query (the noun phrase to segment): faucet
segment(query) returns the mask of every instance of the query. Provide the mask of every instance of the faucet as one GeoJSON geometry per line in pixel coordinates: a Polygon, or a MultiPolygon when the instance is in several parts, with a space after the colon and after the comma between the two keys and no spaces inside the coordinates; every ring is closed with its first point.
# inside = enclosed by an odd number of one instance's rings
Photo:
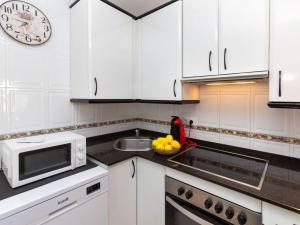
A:
{"type": "Polygon", "coordinates": [[[140,130],[139,129],[135,129],[135,133],[136,137],[139,137],[140,135],[140,130]]]}

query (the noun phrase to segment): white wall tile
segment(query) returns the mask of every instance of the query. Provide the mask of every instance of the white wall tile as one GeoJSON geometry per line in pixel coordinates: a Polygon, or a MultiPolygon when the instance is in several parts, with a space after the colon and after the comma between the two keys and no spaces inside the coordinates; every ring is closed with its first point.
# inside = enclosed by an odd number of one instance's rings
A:
{"type": "Polygon", "coordinates": [[[300,160],[300,145],[295,145],[291,144],[290,147],[290,156],[295,158],[299,158],[300,160]]]}
{"type": "Polygon", "coordinates": [[[298,109],[294,109],[296,110],[291,110],[290,114],[291,116],[291,120],[290,124],[291,130],[291,137],[300,138],[300,110],[298,109]]]}
{"type": "Polygon", "coordinates": [[[81,124],[92,123],[97,122],[97,109],[95,105],[86,104],[80,103],[81,104],[76,104],[76,109],[77,107],[76,114],[76,124],[81,124]]]}
{"type": "Polygon", "coordinates": [[[7,46],[7,70],[8,86],[15,88],[44,88],[44,77],[47,70],[47,63],[49,63],[48,52],[43,50],[42,48],[34,48],[19,44],[12,43],[7,46]]]}
{"type": "Polygon", "coordinates": [[[255,139],[251,139],[250,149],[251,147],[251,149],[265,152],[282,155],[288,156],[290,155],[289,148],[290,148],[289,144],[276,142],[261,140],[255,139]]]}
{"type": "Polygon", "coordinates": [[[220,134],[220,142],[221,144],[230,145],[243,148],[250,148],[250,138],[244,137],[234,136],[232,135],[220,134]]]}
{"type": "Polygon", "coordinates": [[[207,126],[212,127],[219,127],[219,100],[218,92],[200,92],[201,94],[200,103],[198,107],[198,117],[199,125],[207,126]]]}
{"type": "Polygon", "coordinates": [[[8,112],[9,124],[10,132],[25,131],[45,128],[45,119],[46,115],[45,108],[45,99],[43,91],[39,90],[10,89],[8,91],[8,112]]]}
{"type": "Polygon", "coordinates": [[[250,112],[251,100],[250,93],[246,92],[222,92],[220,98],[220,127],[223,128],[232,129],[242,131],[250,131],[250,127],[251,117],[250,112]]]}
{"type": "Polygon", "coordinates": [[[74,114],[73,105],[70,101],[70,94],[69,92],[59,91],[50,91],[48,94],[49,113],[48,116],[49,127],[58,127],[72,125],[74,124],[74,114]]]}
{"type": "Polygon", "coordinates": [[[70,76],[69,57],[63,55],[59,55],[53,52],[48,53],[51,54],[51,59],[49,58],[51,61],[51,64],[47,65],[47,67],[45,71],[45,79],[47,80],[46,85],[47,88],[52,89],[58,89],[69,90],[70,88],[70,76]]]}
{"type": "Polygon", "coordinates": [[[289,123],[288,110],[282,109],[272,109],[267,106],[268,100],[268,92],[261,91],[253,93],[253,110],[252,117],[253,115],[252,124],[252,132],[270,134],[282,136],[289,136],[289,123]]]}
{"type": "Polygon", "coordinates": [[[220,134],[218,133],[211,132],[201,131],[197,131],[197,139],[211,142],[219,143],[220,141],[220,134]]]}
{"type": "Polygon", "coordinates": [[[1,32],[0,35],[0,69],[0,87],[5,87],[6,75],[7,71],[6,62],[7,62],[6,57],[6,47],[5,43],[4,38],[1,38],[2,34],[1,32]]]}
{"type": "Polygon", "coordinates": [[[7,133],[7,109],[6,100],[5,102],[6,96],[5,89],[3,88],[1,89],[0,87],[0,134],[4,134],[7,133]]]}

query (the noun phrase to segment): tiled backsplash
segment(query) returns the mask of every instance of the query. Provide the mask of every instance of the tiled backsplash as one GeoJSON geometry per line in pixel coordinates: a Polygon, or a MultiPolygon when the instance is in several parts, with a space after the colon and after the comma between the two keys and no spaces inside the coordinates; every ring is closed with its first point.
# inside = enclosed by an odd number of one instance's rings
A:
{"type": "MultiPolygon", "coordinates": [[[[267,106],[268,100],[268,81],[259,81],[254,84],[243,85],[201,86],[200,91],[201,101],[199,105],[140,105],[140,114],[142,118],[158,120],[170,120],[170,115],[178,115],[186,119],[192,119],[195,125],[210,128],[212,132],[201,129],[193,129],[191,135],[193,137],[199,139],[247,148],[284,155],[300,156],[300,145],[296,145],[291,142],[290,138],[300,139],[300,110],[284,109],[272,109],[267,106]],[[274,141],[271,140],[272,136],[276,136],[274,141]],[[284,140],[278,143],[278,138],[284,140]]],[[[162,125],[155,125],[151,123],[144,123],[140,128],[152,129],[156,128],[162,131],[168,131],[169,127],[162,125]]]]}

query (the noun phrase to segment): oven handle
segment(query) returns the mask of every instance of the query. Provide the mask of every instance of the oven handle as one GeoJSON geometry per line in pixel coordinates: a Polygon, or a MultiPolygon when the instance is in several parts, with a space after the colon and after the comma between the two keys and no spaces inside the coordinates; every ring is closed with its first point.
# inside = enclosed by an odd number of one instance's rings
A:
{"type": "Polygon", "coordinates": [[[213,224],[206,221],[182,207],[169,197],[167,195],[166,200],[167,202],[180,212],[189,218],[197,223],[201,224],[202,225],[213,225],[213,224]]]}

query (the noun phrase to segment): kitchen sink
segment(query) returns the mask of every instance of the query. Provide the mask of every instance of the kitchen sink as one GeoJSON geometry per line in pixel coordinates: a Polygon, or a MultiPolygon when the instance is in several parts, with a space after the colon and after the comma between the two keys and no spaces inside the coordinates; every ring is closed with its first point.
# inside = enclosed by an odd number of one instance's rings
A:
{"type": "Polygon", "coordinates": [[[152,148],[152,141],[150,138],[144,137],[129,137],[125,138],[122,138],[115,141],[113,148],[120,151],[150,151],[152,148]]]}

